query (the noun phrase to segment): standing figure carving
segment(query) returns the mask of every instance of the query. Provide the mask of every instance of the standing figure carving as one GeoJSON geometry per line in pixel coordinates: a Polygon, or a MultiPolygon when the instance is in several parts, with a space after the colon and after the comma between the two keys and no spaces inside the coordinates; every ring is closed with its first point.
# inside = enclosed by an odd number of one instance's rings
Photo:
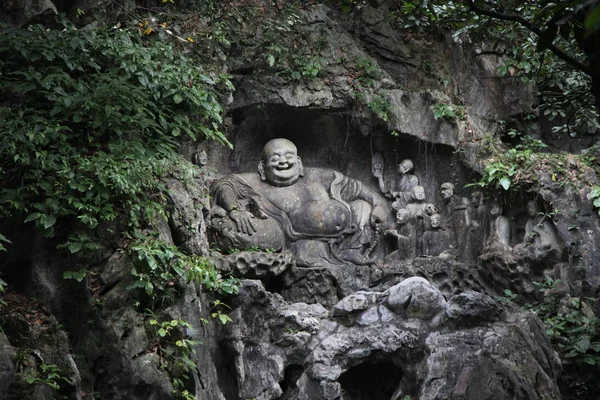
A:
{"type": "Polygon", "coordinates": [[[490,218],[488,206],[485,203],[485,198],[482,192],[476,191],[471,194],[471,205],[469,209],[469,215],[470,227],[468,235],[469,246],[472,252],[471,259],[474,260],[480,255],[489,236],[490,230],[490,218]]]}
{"type": "Polygon", "coordinates": [[[466,262],[472,261],[472,251],[468,238],[471,227],[471,223],[468,208],[468,199],[457,196],[454,192],[455,188],[454,184],[447,182],[441,185],[441,195],[444,201],[444,209],[445,225],[450,227],[454,243],[458,254],[459,260],[466,262]]]}
{"type": "Polygon", "coordinates": [[[264,146],[257,173],[235,174],[223,177],[212,186],[211,193],[218,224],[212,223],[215,239],[220,246],[226,248],[237,248],[258,247],[262,249],[289,249],[303,265],[321,265],[324,261],[337,264],[343,262],[366,263],[370,261],[367,253],[373,252],[371,246],[375,239],[375,232],[380,231],[390,218],[390,213],[379,195],[358,181],[331,169],[315,168],[305,168],[294,144],[286,139],[273,139],[264,146]]]}
{"type": "Polygon", "coordinates": [[[424,254],[421,240],[420,240],[429,224],[427,221],[429,218],[428,212],[435,209],[434,205],[426,202],[425,193],[425,189],[421,186],[414,186],[411,191],[412,202],[406,206],[406,210],[410,216],[411,220],[415,227],[416,233],[416,241],[417,247],[416,251],[418,257],[424,254]]]}

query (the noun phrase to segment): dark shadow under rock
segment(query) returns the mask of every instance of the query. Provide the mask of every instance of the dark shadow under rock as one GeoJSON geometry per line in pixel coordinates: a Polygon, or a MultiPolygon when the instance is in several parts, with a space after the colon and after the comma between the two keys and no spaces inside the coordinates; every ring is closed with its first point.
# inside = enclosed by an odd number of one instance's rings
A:
{"type": "Polygon", "coordinates": [[[402,371],[392,362],[388,360],[378,362],[366,362],[351,368],[340,376],[339,381],[344,392],[343,400],[387,400],[391,399],[397,389],[402,376],[402,371]]]}

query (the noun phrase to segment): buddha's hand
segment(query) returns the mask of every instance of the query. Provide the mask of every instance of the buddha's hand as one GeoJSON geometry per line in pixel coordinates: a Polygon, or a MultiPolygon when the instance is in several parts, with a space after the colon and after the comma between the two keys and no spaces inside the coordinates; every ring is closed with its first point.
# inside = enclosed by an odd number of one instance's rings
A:
{"type": "Polygon", "coordinates": [[[370,219],[370,223],[372,227],[378,229],[382,229],[384,223],[386,223],[388,215],[388,210],[383,206],[379,204],[376,204],[371,211],[370,219]]]}
{"type": "Polygon", "coordinates": [[[257,231],[257,230],[253,223],[254,216],[250,212],[243,210],[233,210],[228,213],[230,218],[236,225],[237,231],[246,234],[251,235],[257,231]]]}

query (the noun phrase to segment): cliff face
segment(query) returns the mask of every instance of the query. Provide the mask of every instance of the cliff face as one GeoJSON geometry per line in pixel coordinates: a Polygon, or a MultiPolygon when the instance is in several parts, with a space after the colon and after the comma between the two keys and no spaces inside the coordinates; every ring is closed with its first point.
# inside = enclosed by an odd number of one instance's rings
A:
{"type": "MultiPolygon", "coordinates": [[[[533,89],[517,80],[496,78],[501,59],[484,44],[445,35],[413,34],[395,25],[385,2],[377,7],[364,6],[348,14],[320,5],[310,5],[282,15],[278,44],[265,37],[252,37],[253,28],[245,25],[243,38],[213,51],[233,77],[235,92],[227,101],[227,136],[234,150],[207,142],[184,145],[181,156],[189,159],[203,149],[209,158],[192,185],[164,177],[173,211],[169,220],[154,223],[161,239],[190,253],[210,257],[219,274],[241,278],[238,296],[219,296],[202,285],[173,281],[171,295],[152,311],[145,309],[144,294],[131,289],[133,260],[114,246],[82,256],[58,257],[53,244],[22,227],[13,227],[15,247],[2,264],[2,272],[11,289],[1,310],[0,398],[169,399],[178,397],[215,400],[260,399],[434,399],[438,398],[559,399],[560,360],[534,315],[506,310],[495,298],[509,290],[530,299],[541,298],[534,282],[549,279],[562,282],[554,290],[565,297],[594,295],[600,287],[598,217],[586,195],[597,182],[594,172],[574,158],[564,155],[564,176],[540,168],[529,172],[536,177],[532,192],[509,197],[501,188],[490,188],[482,200],[472,201],[468,183],[475,182],[506,146],[499,138],[504,127],[526,127],[526,116],[538,113],[533,89]],[[208,196],[209,185],[229,174],[256,173],[265,143],[276,137],[294,141],[303,166],[336,170],[372,195],[388,212],[377,227],[369,213],[351,204],[349,214],[365,235],[345,234],[330,238],[318,231],[313,242],[294,239],[282,228],[279,247],[238,245],[218,223],[236,223],[227,213],[235,210],[208,196]],[[412,172],[433,211],[415,211],[409,256],[402,256],[402,229],[396,226],[397,209],[415,210],[413,196],[401,203],[391,189],[400,178],[397,168],[405,158],[413,161],[412,172]],[[439,252],[432,250],[445,236],[426,242],[433,214],[440,215],[449,242],[439,252]],[[63,279],[63,273],[85,263],[90,271],[81,282],[63,279]],[[494,201],[502,202],[507,241],[502,243],[498,215],[489,214],[494,201]],[[536,199],[545,218],[527,214],[527,201],[536,199]],[[445,182],[454,185],[453,198],[445,198],[440,189],[445,182]],[[243,40],[255,40],[252,54],[247,54],[243,40]],[[573,177],[583,177],[580,185],[561,184],[573,177]],[[386,192],[373,172],[379,167],[386,192]],[[60,370],[55,377],[47,372],[53,365],[60,370]],[[221,251],[208,249],[220,239],[221,251]],[[256,52],[256,43],[264,44],[264,53],[256,52]]],[[[263,205],[249,195],[242,206],[258,220],[263,205]]],[[[321,173],[311,178],[330,192],[334,191],[321,173]]],[[[257,177],[256,193],[272,199],[272,188],[263,193],[257,177]]],[[[115,242],[110,226],[100,234],[109,242],[115,242]]],[[[543,136],[536,125],[528,131],[543,136]]],[[[278,235],[268,230],[265,241],[278,235]]],[[[303,201],[319,204],[323,197],[303,201]]]]}

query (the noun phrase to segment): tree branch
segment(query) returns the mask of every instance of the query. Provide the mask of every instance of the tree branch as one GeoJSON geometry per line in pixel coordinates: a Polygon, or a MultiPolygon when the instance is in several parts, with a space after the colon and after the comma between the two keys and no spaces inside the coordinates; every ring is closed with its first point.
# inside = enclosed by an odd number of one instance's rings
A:
{"type": "MultiPolygon", "coordinates": [[[[475,0],[467,0],[470,10],[478,14],[485,15],[500,20],[516,22],[528,29],[539,36],[542,34],[542,30],[524,18],[518,15],[503,14],[492,10],[485,9],[475,4],[475,0]]],[[[587,65],[579,61],[551,43],[548,46],[548,50],[552,51],[556,56],[577,69],[591,76],[593,73],[592,69],[587,65]]]]}

